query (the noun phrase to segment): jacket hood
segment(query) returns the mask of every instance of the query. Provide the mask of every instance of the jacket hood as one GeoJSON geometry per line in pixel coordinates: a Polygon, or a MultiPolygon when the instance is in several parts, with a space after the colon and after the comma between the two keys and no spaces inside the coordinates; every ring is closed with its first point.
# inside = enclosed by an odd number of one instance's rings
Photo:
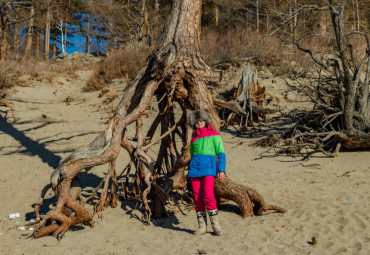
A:
{"type": "Polygon", "coordinates": [[[193,111],[189,114],[188,121],[189,126],[194,127],[194,126],[197,122],[200,119],[202,119],[207,123],[205,124],[210,125],[210,118],[208,114],[203,110],[197,110],[193,111]]]}

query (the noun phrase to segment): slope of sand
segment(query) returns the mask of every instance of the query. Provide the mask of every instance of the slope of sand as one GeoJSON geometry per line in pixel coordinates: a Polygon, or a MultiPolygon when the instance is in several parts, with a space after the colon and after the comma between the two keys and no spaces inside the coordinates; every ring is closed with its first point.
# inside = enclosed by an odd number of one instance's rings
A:
{"type": "MultiPolygon", "coordinates": [[[[107,97],[122,93],[125,84],[118,82],[111,86],[108,95],[98,98],[99,92],[85,92],[83,87],[89,72],[78,72],[73,77],[55,74],[52,81],[30,81],[29,87],[15,87],[9,99],[15,109],[16,123],[0,121],[0,254],[203,254],[370,254],[370,224],[368,211],[370,204],[370,152],[341,153],[337,158],[329,158],[318,154],[305,161],[300,158],[269,155],[263,158],[258,157],[263,149],[248,146],[259,137],[237,136],[233,127],[223,130],[222,135],[227,155],[227,173],[232,180],[253,187],[270,203],[284,207],[289,211],[284,214],[269,212],[263,215],[243,219],[238,214],[238,208],[232,202],[222,205],[220,213],[221,224],[225,232],[224,237],[217,237],[209,233],[199,237],[192,234],[196,224],[194,209],[183,208],[182,213],[178,213],[166,219],[154,220],[150,227],[141,224],[141,204],[131,201],[122,201],[117,208],[107,208],[101,218],[94,216],[95,228],[77,226],[70,229],[60,242],[51,236],[34,240],[22,238],[21,234],[30,233],[27,229],[21,232],[17,228],[33,217],[33,205],[36,201],[42,188],[47,184],[51,173],[61,160],[76,148],[91,141],[103,130],[112,111],[117,104],[120,96],[111,103],[107,103],[107,97]],[[20,213],[20,218],[8,219],[8,214],[20,213]],[[316,238],[318,244],[312,245],[312,237],[316,238]],[[69,96],[70,104],[65,103],[69,96]]],[[[100,165],[81,177],[83,187],[86,192],[98,184],[108,168],[100,165]]],[[[261,81],[275,96],[284,91],[283,83],[266,79],[261,81]]],[[[55,199],[48,192],[42,211],[55,205],[55,199]]],[[[117,167],[118,171],[124,168],[127,157],[122,151],[117,167]]],[[[274,129],[281,129],[285,119],[271,123],[274,129]]],[[[292,102],[285,102],[285,106],[296,107],[302,104],[298,99],[295,106],[292,102]]],[[[154,111],[146,121],[153,119],[154,111]]]]}

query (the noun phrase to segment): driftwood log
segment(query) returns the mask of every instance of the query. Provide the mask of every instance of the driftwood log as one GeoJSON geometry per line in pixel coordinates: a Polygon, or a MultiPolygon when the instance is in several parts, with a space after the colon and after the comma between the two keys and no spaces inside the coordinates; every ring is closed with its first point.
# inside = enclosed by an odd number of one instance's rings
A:
{"type": "Polygon", "coordinates": [[[285,213],[286,209],[278,206],[266,204],[263,197],[254,189],[240,184],[237,184],[226,177],[222,180],[216,179],[215,184],[215,195],[220,204],[230,200],[234,201],[239,206],[242,217],[251,217],[257,214],[261,214],[269,210],[275,210],[281,213],[285,213]]]}
{"type": "MultiPolygon", "coordinates": [[[[200,53],[200,27],[202,0],[173,0],[171,10],[167,22],[159,40],[157,48],[148,58],[145,66],[126,89],[112,119],[105,130],[89,144],[80,147],[61,163],[53,173],[50,182],[57,197],[57,204],[55,208],[48,212],[35,229],[33,236],[38,237],[50,234],[60,239],[71,225],[82,223],[92,225],[92,216],[84,206],[84,202],[95,199],[95,192],[85,201],[81,203],[77,201],[71,190],[73,182],[77,175],[90,170],[95,166],[109,163],[108,175],[103,181],[103,192],[95,207],[95,211],[99,211],[109,204],[115,205],[118,177],[122,177],[126,172],[126,185],[124,185],[126,196],[140,197],[145,207],[143,221],[150,223],[153,207],[149,206],[148,198],[154,196],[154,214],[158,217],[164,216],[166,211],[163,203],[170,195],[171,191],[184,189],[187,185],[185,171],[190,159],[189,147],[193,130],[186,123],[187,117],[192,110],[203,109],[209,114],[214,129],[220,131],[220,119],[214,106],[215,102],[207,86],[218,82],[212,71],[204,62],[200,53]],[[142,129],[143,123],[141,118],[155,95],[158,105],[158,115],[144,136],[142,129]],[[130,154],[130,163],[120,175],[116,174],[115,164],[121,146],[130,154]],[[126,131],[130,124],[135,124],[136,139],[132,139],[127,136],[126,131]],[[155,159],[148,154],[148,149],[157,143],[161,143],[155,159]],[[174,112],[174,107],[179,107],[182,111],[182,115],[177,122],[174,112]],[[133,186],[128,182],[130,173],[135,168],[135,178],[133,186]],[[160,134],[158,139],[153,140],[153,136],[160,125],[160,134]],[[177,137],[181,139],[182,149],[178,148],[177,137]],[[67,208],[73,211],[69,214],[65,213],[67,208]],[[51,221],[51,225],[46,224],[51,221]]],[[[238,197],[245,189],[236,185],[229,180],[221,183],[218,187],[225,191],[220,196],[237,201],[252,200],[250,194],[238,197]],[[238,192],[233,191],[240,188],[238,192]]],[[[252,203],[248,203],[247,211],[251,211],[252,203]]],[[[225,102],[226,107],[232,105],[225,102]]]]}

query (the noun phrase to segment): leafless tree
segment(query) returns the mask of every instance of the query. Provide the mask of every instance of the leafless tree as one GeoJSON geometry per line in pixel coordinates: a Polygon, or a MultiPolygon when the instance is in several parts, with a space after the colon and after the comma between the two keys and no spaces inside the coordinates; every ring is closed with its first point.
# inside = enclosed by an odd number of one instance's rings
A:
{"type": "Polygon", "coordinates": [[[356,28],[350,31],[347,26],[349,22],[345,15],[348,5],[345,0],[337,1],[329,0],[329,4],[321,6],[313,5],[302,5],[295,12],[310,10],[320,12],[321,17],[328,14],[331,19],[331,28],[335,37],[329,35],[328,39],[333,46],[330,51],[318,52],[306,48],[298,42],[294,42],[297,48],[307,53],[317,65],[319,69],[315,86],[303,88],[315,103],[315,109],[307,113],[301,113],[301,118],[295,127],[282,135],[282,140],[274,135],[262,140],[258,144],[268,144],[272,143],[283,151],[295,154],[308,147],[327,153],[333,152],[337,153],[341,148],[348,149],[370,148],[370,101],[369,90],[370,68],[370,40],[368,32],[361,32],[356,28]]]}

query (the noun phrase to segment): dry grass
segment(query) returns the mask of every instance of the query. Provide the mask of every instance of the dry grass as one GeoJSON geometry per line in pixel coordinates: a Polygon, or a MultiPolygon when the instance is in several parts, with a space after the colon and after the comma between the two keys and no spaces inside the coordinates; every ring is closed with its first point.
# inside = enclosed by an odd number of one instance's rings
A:
{"type": "Polygon", "coordinates": [[[132,49],[127,48],[123,49],[118,49],[110,53],[109,56],[95,65],[92,76],[91,77],[87,84],[87,88],[92,91],[101,89],[111,82],[117,78],[126,77],[129,79],[133,79],[144,64],[146,59],[150,53],[150,49],[148,48],[132,49]]]}
{"type": "MultiPolygon", "coordinates": [[[[80,63],[73,63],[66,61],[61,62],[47,61],[41,61],[36,59],[34,60],[24,60],[20,61],[12,60],[0,61],[0,91],[3,91],[10,87],[14,85],[27,86],[24,79],[20,79],[21,76],[26,75],[35,78],[39,77],[41,73],[45,72],[56,73],[69,73],[73,72],[77,70],[85,70],[89,68],[86,64],[80,63]]],[[[52,81],[52,74],[50,78],[52,81]]]]}
{"type": "Polygon", "coordinates": [[[282,54],[282,49],[283,45],[279,39],[274,37],[264,37],[257,32],[247,28],[237,27],[238,28],[228,30],[227,32],[221,32],[213,30],[203,31],[201,42],[201,49],[202,55],[207,63],[211,65],[223,62],[231,62],[241,60],[252,57],[258,61],[261,65],[268,65],[276,59],[280,58],[282,54]]]}
{"type": "MultiPolygon", "coordinates": [[[[237,27],[237,28],[222,32],[215,30],[204,30],[202,34],[201,43],[201,49],[202,55],[208,65],[213,65],[221,63],[239,62],[251,58],[251,62],[255,64],[257,68],[266,67],[275,75],[304,75],[304,73],[316,66],[308,54],[299,50],[291,43],[274,36],[265,36],[249,28],[237,27]]],[[[309,34],[300,40],[301,47],[309,49],[314,53],[317,59],[324,60],[329,56],[328,52],[335,52],[335,42],[327,36],[309,34]]],[[[354,50],[354,55],[359,56],[363,56],[366,50],[366,42],[363,36],[356,35],[352,35],[347,38],[347,43],[352,43],[354,50]]],[[[355,61],[358,66],[360,58],[356,58],[355,61]]]]}

